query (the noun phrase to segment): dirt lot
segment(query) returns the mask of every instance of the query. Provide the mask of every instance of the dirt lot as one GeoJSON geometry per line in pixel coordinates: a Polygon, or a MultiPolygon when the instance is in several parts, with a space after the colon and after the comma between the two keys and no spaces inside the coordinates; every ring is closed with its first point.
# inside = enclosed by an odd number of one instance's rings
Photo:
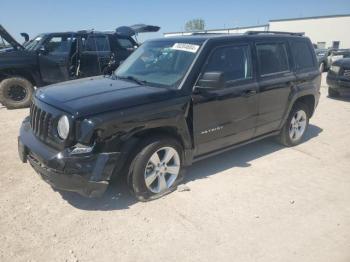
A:
{"type": "Polygon", "coordinates": [[[17,156],[17,146],[16,139],[20,122],[29,110],[9,111],[0,108],[0,189],[0,261],[261,261],[306,262],[315,261],[350,262],[350,99],[335,100],[326,97],[326,88],[322,87],[322,99],[315,116],[312,120],[305,143],[294,148],[284,148],[269,139],[199,162],[188,170],[186,184],[192,190],[185,192],[175,192],[159,200],[147,203],[138,203],[129,195],[124,185],[114,185],[102,199],[85,199],[74,194],[55,192],[35,174],[28,164],[21,164],[17,156]]]}

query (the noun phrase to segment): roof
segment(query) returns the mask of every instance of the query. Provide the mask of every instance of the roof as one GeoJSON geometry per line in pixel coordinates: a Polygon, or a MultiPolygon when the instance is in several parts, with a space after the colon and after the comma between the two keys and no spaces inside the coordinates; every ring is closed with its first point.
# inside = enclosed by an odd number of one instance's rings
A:
{"type": "Polygon", "coordinates": [[[340,14],[338,15],[333,15],[317,16],[307,17],[293,18],[281,19],[277,19],[269,20],[269,22],[279,22],[288,21],[301,20],[316,19],[331,18],[346,17],[350,17],[350,14],[340,14]]]}
{"type": "Polygon", "coordinates": [[[280,34],[277,32],[273,32],[269,33],[269,31],[260,31],[256,31],[251,34],[241,34],[243,33],[235,34],[208,34],[196,35],[174,36],[162,38],[147,40],[150,41],[164,41],[191,42],[195,42],[202,43],[210,39],[215,39],[219,41],[222,40],[240,38],[244,37],[245,38],[251,38],[255,39],[259,38],[282,38],[280,37],[287,38],[296,38],[305,37],[297,33],[291,33],[281,32],[280,34]]]}
{"type": "Polygon", "coordinates": [[[78,30],[80,31],[75,31],[57,32],[48,32],[40,34],[41,35],[53,35],[58,34],[67,35],[84,34],[94,33],[95,34],[116,34],[116,32],[114,31],[103,31],[85,30],[78,30]]]}

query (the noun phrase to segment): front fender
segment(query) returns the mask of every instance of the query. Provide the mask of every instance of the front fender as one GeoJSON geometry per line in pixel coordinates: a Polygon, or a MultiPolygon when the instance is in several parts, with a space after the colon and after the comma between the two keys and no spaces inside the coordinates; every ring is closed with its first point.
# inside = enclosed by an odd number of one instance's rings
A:
{"type": "Polygon", "coordinates": [[[130,139],[143,134],[162,129],[167,129],[175,131],[176,135],[180,137],[185,148],[191,148],[192,144],[190,132],[186,119],[188,114],[190,102],[190,97],[181,97],[173,99],[145,105],[114,112],[106,113],[94,116],[84,120],[79,124],[77,136],[79,142],[85,144],[89,144],[95,139],[100,143],[105,144],[105,148],[112,147],[128,142],[130,139]]]}

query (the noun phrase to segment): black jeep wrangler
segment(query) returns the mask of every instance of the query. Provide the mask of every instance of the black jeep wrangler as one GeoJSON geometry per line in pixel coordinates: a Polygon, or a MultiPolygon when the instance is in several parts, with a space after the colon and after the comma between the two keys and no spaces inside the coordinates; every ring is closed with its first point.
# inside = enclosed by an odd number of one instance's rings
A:
{"type": "Polygon", "coordinates": [[[298,34],[255,32],[232,36],[227,35],[217,36],[210,35],[168,38],[149,41],[140,46],[110,77],[103,76],[72,81],[38,89],[33,97],[30,113],[21,126],[18,144],[20,158],[24,162],[28,161],[41,177],[55,188],[63,190],[74,191],[86,196],[99,196],[105,191],[112,177],[125,173],[130,188],[137,198],[144,201],[159,197],[173,190],[182,181],[184,168],[201,159],[266,137],[277,136],[285,146],[294,146],[302,141],[319,99],[321,78],[314,50],[309,39],[298,34]]]}
{"type": "Polygon", "coordinates": [[[50,33],[42,34],[28,41],[21,45],[0,25],[0,37],[6,45],[0,52],[0,102],[8,108],[15,108],[28,107],[34,90],[34,86],[41,87],[50,84],[79,78],[99,75],[113,71],[119,66],[120,62],[126,59],[139,45],[133,38],[136,34],[144,32],[155,32],[159,30],[159,27],[139,24],[129,27],[120,27],[112,32],[82,31],[76,32],[50,33]]]}

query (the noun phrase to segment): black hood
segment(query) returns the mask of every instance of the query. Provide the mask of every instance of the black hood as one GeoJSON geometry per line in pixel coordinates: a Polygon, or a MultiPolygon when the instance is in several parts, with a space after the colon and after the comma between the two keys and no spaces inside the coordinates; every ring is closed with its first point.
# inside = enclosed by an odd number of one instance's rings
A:
{"type": "Polygon", "coordinates": [[[350,58],[342,58],[344,59],[340,59],[334,62],[333,65],[340,66],[344,67],[342,66],[350,67],[350,58]]]}
{"type": "Polygon", "coordinates": [[[164,88],[154,87],[139,85],[130,81],[116,80],[109,77],[98,76],[100,77],[87,78],[65,82],[38,89],[36,93],[36,98],[59,109],[70,113],[77,117],[86,116],[116,110],[118,110],[144,104],[161,101],[172,98],[177,91],[164,88]]]}
{"type": "Polygon", "coordinates": [[[15,49],[22,49],[23,51],[24,47],[15,40],[6,30],[1,24],[0,26],[0,36],[4,39],[15,49]]]}

